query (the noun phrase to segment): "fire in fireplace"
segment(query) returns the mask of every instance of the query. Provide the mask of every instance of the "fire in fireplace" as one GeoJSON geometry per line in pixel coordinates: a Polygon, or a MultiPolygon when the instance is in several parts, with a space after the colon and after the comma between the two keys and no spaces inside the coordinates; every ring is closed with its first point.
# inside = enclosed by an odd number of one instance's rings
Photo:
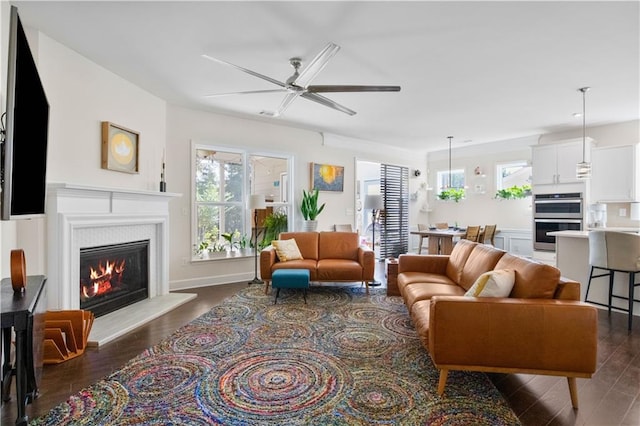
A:
{"type": "Polygon", "coordinates": [[[85,248],[80,248],[80,309],[91,310],[96,317],[109,313],[136,302],[143,300],[148,297],[149,274],[149,240],[85,248]]]}

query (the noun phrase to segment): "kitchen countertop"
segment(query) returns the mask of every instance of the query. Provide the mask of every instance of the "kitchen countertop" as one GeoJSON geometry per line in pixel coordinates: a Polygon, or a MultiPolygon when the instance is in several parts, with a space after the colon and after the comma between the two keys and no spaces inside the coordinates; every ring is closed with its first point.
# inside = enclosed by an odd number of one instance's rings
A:
{"type": "MultiPolygon", "coordinates": [[[[548,232],[547,235],[559,237],[576,238],[588,238],[589,230],[582,231],[578,231],[566,230],[567,231],[562,231],[548,232]]],[[[590,230],[604,230],[624,232],[640,233],[640,228],[626,227],[607,227],[605,228],[593,228],[590,230]]]]}

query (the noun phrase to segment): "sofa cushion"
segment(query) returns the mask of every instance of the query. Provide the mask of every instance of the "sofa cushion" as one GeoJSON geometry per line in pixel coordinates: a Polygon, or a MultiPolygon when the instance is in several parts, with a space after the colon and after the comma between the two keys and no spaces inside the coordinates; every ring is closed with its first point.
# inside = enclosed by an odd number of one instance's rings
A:
{"type": "Polygon", "coordinates": [[[479,276],[486,272],[493,270],[498,261],[505,253],[505,251],[483,244],[476,244],[463,266],[460,280],[457,283],[467,291],[472,286],[479,276]]]}
{"type": "Polygon", "coordinates": [[[449,261],[446,268],[446,275],[453,281],[460,284],[463,268],[470,254],[478,243],[473,242],[469,240],[462,239],[456,243],[449,257],[449,261]]]}
{"type": "Polygon", "coordinates": [[[416,302],[430,299],[434,296],[444,295],[451,296],[464,296],[464,290],[460,287],[456,285],[451,285],[439,283],[413,283],[404,287],[403,298],[409,311],[411,311],[412,307],[416,302]]]}
{"type": "Polygon", "coordinates": [[[318,259],[342,259],[358,261],[358,250],[359,246],[358,235],[357,233],[342,232],[319,232],[319,240],[318,259]]]}
{"type": "Polygon", "coordinates": [[[409,285],[415,283],[432,283],[445,284],[454,286],[458,285],[446,276],[441,274],[434,273],[420,272],[405,272],[397,275],[397,285],[400,292],[404,297],[404,288],[409,285]]]}
{"type": "Polygon", "coordinates": [[[483,273],[465,294],[465,296],[472,297],[508,297],[515,283],[515,271],[511,269],[501,270],[495,270],[483,273]]]}
{"type": "Polygon", "coordinates": [[[516,298],[553,298],[560,279],[560,271],[555,267],[523,258],[507,253],[496,264],[495,269],[514,269],[516,273],[514,286],[509,297],[516,298]]]}
{"type": "Polygon", "coordinates": [[[284,232],[280,234],[279,239],[282,240],[295,239],[302,256],[305,259],[309,259],[318,260],[318,244],[319,232],[284,232]]]}
{"type": "Polygon", "coordinates": [[[294,260],[286,262],[275,262],[272,267],[272,272],[281,269],[308,269],[310,272],[310,281],[317,281],[317,261],[312,259],[303,259],[301,260],[294,260]]]}
{"type": "Polygon", "coordinates": [[[358,261],[346,259],[322,259],[317,262],[317,276],[319,281],[363,281],[363,266],[358,261]]]}
{"type": "Polygon", "coordinates": [[[289,239],[287,240],[273,240],[272,243],[276,251],[276,253],[280,261],[284,262],[292,260],[299,260],[303,259],[295,239],[289,239]]]}

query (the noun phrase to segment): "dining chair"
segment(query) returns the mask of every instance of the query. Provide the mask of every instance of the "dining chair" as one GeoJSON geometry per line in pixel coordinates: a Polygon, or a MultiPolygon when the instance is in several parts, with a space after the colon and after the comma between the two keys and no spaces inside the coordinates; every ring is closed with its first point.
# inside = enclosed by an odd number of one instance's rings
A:
{"type": "Polygon", "coordinates": [[[461,238],[476,242],[478,242],[478,240],[480,232],[480,226],[467,226],[465,235],[461,238]]]}
{"type": "MultiPolygon", "coordinates": [[[[422,235],[418,236],[420,237],[418,248],[418,254],[421,254],[421,250],[424,248],[428,250],[428,236],[422,235]]],[[[425,224],[418,224],[417,227],[418,227],[418,231],[425,231],[429,230],[429,226],[425,224]]]]}
{"type": "Polygon", "coordinates": [[[478,241],[486,244],[487,240],[491,241],[490,242],[490,245],[495,246],[495,239],[494,241],[497,225],[485,225],[484,229],[482,230],[481,230],[478,241]]]}
{"type": "Polygon", "coordinates": [[[448,223],[444,222],[446,223],[436,223],[435,225],[436,229],[448,229],[449,227],[448,223]]]}

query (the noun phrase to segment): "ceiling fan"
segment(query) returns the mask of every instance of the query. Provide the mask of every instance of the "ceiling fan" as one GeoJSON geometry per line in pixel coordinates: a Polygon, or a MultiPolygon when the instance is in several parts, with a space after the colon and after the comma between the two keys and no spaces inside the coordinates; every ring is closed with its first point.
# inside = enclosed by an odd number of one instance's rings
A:
{"type": "Polygon", "coordinates": [[[204,54],[201,56],[212,61],[223,64],[270,82],[281,87],[277,89],[258,90],[207,95],[213,97],[248,94],[265,93],[286,92],[285,97],[275,112],[262,112],[262,114],[273,116],[279,116],[288,108],[295,99],[302,97],[350,115],[355,115],[356,112],[331,100],[319,93],[342,92],[400,92],[400,86],[360,85],[310,85],[311,81],[318,75],[340,48],[337,44],[329,42],[324,48],[301,72],[302,60],[298,57],[290,58],[289,62],[295,71],[286,81],[282,82],[262,74],[204,54]]]}

